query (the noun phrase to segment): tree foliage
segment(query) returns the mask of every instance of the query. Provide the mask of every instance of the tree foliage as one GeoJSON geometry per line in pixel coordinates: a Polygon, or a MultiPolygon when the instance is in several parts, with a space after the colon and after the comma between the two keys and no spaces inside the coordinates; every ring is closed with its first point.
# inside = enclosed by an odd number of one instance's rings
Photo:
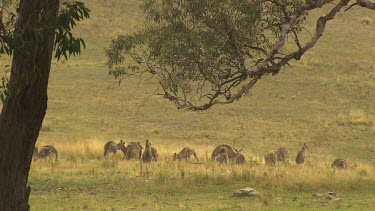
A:
{"type": "MultiPolygon", "coordinates": [[[[23,28],[15,30],[15,25],[17,18],[18,2],[6,0],[2,0],[2,5],[0,9],[0,57],[3,53],[8,56],[12,56],[14,49],[27,45],[36,45],[44,42],[43,35],[45,31],[52,30],[48,27],[43,27],[49,15],[44,13],[39,14],[39,23],[40,27],[32,27],[27,24],[23,28]]],[[[76,2],[63,2],[60,7],[59,15],[52,26],[54,30],[55,36],[54,47],[55,53],[54,57],[58,60],[63,56],[66,60],[71,55],[75,56],[81,53],[81,46],[86,47],[83,38],[76,38],[72,33],[73,28],[76,26],[76,22],[81,21],[90,17],[89,14],[90,10],[83,4],[85,3],[74,1],[76,2]]],[[[9,83],[9,79],[5,76],[3,76],[0,85],[0,98],[3,103],[8,96],[16,94],[22,87],[14,87],[9,83]]],[[[25,85],[35,81],[37,72],[31,71],[30,73],[23,75],[25,85]]],[[[9,67],[8,64],[5,68],[9,67]]]]}
{"type": "Polygon", "coordinates": [[[178,108],[194,110],[202,110],[207,109],[216,104],[223,104],[230,103],[240,98],[253,87],[256,82],[263,77],[270,74],[275,75],[292,59],[299,60],[301,56],[315,44],[323,33],[326,22],[334,18],[337,13],[348,4],[350,0],[229,0],[143,0],[143,8],[147,18],[145,26],[141,31],[127,35],[121,35],[113,41],[107,50],[109,73],[119,80],[127,76],[146,72],[158,78],[160,85],[164,91],[164,97],[174,102],[178,108]],[[310,11],[326,5],[332,8],[328,13],[317,20],[316,30],[308,41],[302,42],[300,37],[305,25],[305,21],[310,11]]]}

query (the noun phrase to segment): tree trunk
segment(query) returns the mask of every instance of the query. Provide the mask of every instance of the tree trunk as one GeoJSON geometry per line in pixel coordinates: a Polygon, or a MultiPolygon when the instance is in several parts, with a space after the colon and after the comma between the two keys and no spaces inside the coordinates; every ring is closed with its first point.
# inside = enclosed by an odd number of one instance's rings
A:
{"type": "Polygon", "coordinates": [[[30,188],[27,184],[29,171],[34,147],[36,141],[47,109],[47,88],[52,56],[54,37],[54,32],[59,5],[59,0],[20,0],[18,17],[14,33],[16,38],[18,35],[23,41],[19,47],[15,47],[13,56],[9,86],[12,89],[17,91],[9,96],[3,106],[0,116],[0,210],[5,211],[12,210],[29,210],[28,200],[30,192],[30,188]],[[34,33],[40,35],[41,41],[34,36],[30,36],[34,33]]]}

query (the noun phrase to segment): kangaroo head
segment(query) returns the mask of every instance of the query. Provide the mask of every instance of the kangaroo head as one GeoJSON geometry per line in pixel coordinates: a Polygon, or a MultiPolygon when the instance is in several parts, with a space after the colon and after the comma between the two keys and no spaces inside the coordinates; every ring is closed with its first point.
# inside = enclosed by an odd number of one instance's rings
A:
{"type": "Polygon", "coordinates": [[[117,148],[123,151],[124,151],[126,147],[125,146],[125,142],[121,140],[120,139],[120,143],[117,144],[117,148]]]}
{"type": "Polygon", "coordinates": [[[151,143],[147,140],[146,141],[146,148],[149,147],[151,147],[151,143]]]}
{"type": "Polygon", "coordinates": [[[304,148],[308,149],[307,145],[305,144],[307,143],[304,143],[303,148],[304,148]]]}

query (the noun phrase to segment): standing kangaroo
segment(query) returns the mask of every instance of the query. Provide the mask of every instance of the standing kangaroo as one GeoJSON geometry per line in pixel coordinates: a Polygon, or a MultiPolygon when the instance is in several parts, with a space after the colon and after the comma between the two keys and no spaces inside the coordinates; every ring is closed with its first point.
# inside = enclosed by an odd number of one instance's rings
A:
{"type": "Polygon", "coordinates": [[[245,157],[242,153],[242,149],[240,149],[240,151],[239,149],[235,158],[236,162],[236,164],[245,164],[246,160],[245,162],[245,157]]]}
{"type": "Polygon", "coordinates": [[[304,143],[304,146],[303,144],[302,148],[297,155],[296,159],[296,163],[299,165],[304,163],[305,159],[305,150],[309,148],[307,147],[306,143],[304,143]]]}
{"type": "Polygon", "coordinates": [[[213,150],[211,158],[212,161],[214,161],[216,157],[220,154],[222,154],[223,147],[224,149],[225,147],[228,157],[229,158],[235,158],[237,154],[237,150],[236,149],[231,147],[228,145],[223,144],[218,146],[213,150]]]}
{"type": "Polygon", "coordinates": [[[266,164],[273,166],[276,164],[277,158],[276,154],[274,153],[269,153],[265,155],[265,160],[266,164]]]}
{"type": "Polygon", "coordinates": [[[152,162],[153,156],[152,157],[151,143],[147,140],[146,139],[146,144],[145,149],[142,155],[142,160],[143,162],[148,163],[152,162]]]}
{"type": "Polygon", "coordinates": [[[56,149],[56,148],[51,145],[47,145],[42,147],[38,154],[38,157],[46,159],[48,157],[50,161],[53,160],[53,155],[56,163],[57,160],[58,158],[58,153],[56,149]]]}
{"type": "Polygon", "coordinates": [[[194,149],[187,147],[186,147],[182,149],[179,154],[174,153],[173,158],[174,162],[176,160],[186,159],[186,160],[190,159],[190,158],[192,154],[199,163],[199,160],[194,149]]]}
{"type": "Polygon", "coordinates": [[[277,161],[279,161],[285,163],[288,157],[288,150],[286,148],[282,147],[280,147],[275,153],[277,156],[277,161]]]}
{"type": "Polygon", "coordinates": [[[113,141],[107,141],[109,142],[105,143],[104,148],[104,157],[107,158],[110,153],[113,153],[114,156],[118,150],[120,150],[124,152],[125,148],[125,141],[124,143],[121,139],[120,141],[121,142],[117,144],[113,141]]]}

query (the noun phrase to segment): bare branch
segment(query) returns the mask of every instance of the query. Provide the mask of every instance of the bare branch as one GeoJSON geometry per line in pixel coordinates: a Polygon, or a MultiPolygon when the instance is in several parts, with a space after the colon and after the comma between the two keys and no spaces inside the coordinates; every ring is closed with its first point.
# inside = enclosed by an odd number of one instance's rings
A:
{"type": "Polygon", "coordinates": [[[293,59],[299,60],[300,58],[303,54],[314,46],[322,35],[325,29],[326,22],[333,19],[338,12],[345,6],[349,3],[349,0],[342,0],[333,8],[331,10],[328,14],[319,18],[317,22],[317,25],[315,33],[309,42],[305,44],[302,48],[284,57],[277,65],[277,66],[281,67],[283,66],[292,59],[295,58],[293,59]]]}
{"type": "Polygon", "coordinates": [[[353,6],[358,5],[357,1],[356,3],[354,3],[351,5],[346,9],[343,11],[346,11],[350,10],[353,6]]]}
{"type": "Polygon", "coordinates": [[[375,10],[375,2],[371,0],[357,0],[358,5],[362,7],[365,7],[369,9],[375,10]]]}

